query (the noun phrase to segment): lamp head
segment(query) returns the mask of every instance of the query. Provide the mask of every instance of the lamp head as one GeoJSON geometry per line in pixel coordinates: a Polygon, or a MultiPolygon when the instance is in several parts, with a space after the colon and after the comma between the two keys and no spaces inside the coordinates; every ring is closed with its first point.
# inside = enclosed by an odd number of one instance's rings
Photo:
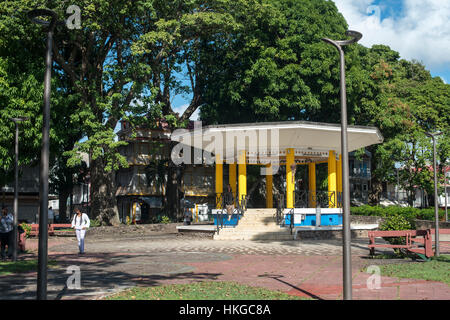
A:
{"type": "Polygon", "coordinates": [[[438,131],[436,132],[425,132],[425,136],[426,135],[433,138],[437,136],[442,135],[443,133],[442,131],[438,131]]]}
{"type": "Polygon", "coordinates": [[[352,39],[346,40],[332,40],[328,38],[322,38],[323,41],[331,44],[335,46],[340,46],[347,45],[358,42],[362,37],[362,35],[360,32],[352,30],[347,30],[346,33],[346,35],[352,37],[352,39]]]}
{"type": "Polygon", "coordinates": [[[22,117],[18,117],[10,118],[10,120],[16,123],[18,123],[29,120],[29,117],[24,117],[24,116],[22,117]]]}
{"type": "Polygon", "coordinates": [[[39,9],[36,9],[29,11],[27,15],[28,15],[29,19],[33,22],[40,25],[52,27],[54,26],[57,20],[57,17],[55,12],[49,9],[43,8],[39,9]],[[41,18],[49,18],[49,20],[45,20],[41,18]]]}

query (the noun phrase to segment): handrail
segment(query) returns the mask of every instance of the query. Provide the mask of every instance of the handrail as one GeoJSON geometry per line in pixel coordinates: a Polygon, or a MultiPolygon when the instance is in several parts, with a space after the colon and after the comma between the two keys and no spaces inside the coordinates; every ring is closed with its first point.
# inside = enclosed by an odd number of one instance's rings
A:
{"type": "Polygon", "coordinates": [[[320,206],[321,208],[336,207],[342,207],[342,193],[333,191],[296,190],[294,193],[294,207],[299,208],[311,208],[314,203],[316,207],[320,206]]]}
{"type": "MultiPolygon", "coordinates": [[[[226,212],[227,210],[224,198],[225,193],[216,193],[216,207],[219,211],[220,209],[220,215],[218,211],[217,218],[217,233],[219,233],[221,228],[222,230],[224,226],[223,215],[224,217],[224,211],[226,212]]],[[[236,207],[238,214],[243,215],[247,209],[247,205],[249,197],[248,195],[242,195],[241,199],[237,199],[233,196],[233,202],[236,206],[236,207]]]]}
{"type": "Polygon", "coordinates": [[[289,216],[290,214],[290,231],[291,235],[293,234],[294,222],[294,208],[291,208],[288,214],[289,216]]]}
{"type": "Polygon", "coordinates": [[[240,214],[244,215],[245,211],[247,210],[247,206],[249,197],[248,195],[242,195],[238,202],[237,200],[238,211],[240,212],[240,214]]]}
{"type": "Polygon", "coordinates": [[[219,234],[221,228],[222,230],[223,228],[223,214],[224,206],[223,193],[217,193],[216,196],[216,207],[219,211],[220,209],[220,215],[218,212],[216,215],[217,234],[219,234]]]}
{"type": "Polygon", "coordinates": [[[275,215],[275,219],[276,223],[280,225],[282,223],[283,219],[283,213],[285,205],[285,199],[284,194],[278,194],[277,199],[277,206],[275,215]]]}

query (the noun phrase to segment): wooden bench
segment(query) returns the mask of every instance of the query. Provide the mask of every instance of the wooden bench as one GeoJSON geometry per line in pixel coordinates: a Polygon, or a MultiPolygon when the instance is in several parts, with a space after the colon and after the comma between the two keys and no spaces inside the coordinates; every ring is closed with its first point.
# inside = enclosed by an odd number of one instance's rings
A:
{"type": "Polygon", "coordinates": [[[26,232],[22,232],[24,233],[19,233],[18,240],[18,247],[21,252],[25,252],[26,248],[26,232]]]}
{"type": "Polygon", "coordinates": [[[375,252],[375,248],[396,248],[405,249],[418,255],[422,258],[426,260],[433,256],[434,256],[432,245],[432,240],[431,229],[425,230],[412,230],[390,231],[368,231],[369,243],[370,255],[374,256],[375,252]],[[376,244],[374,239],[378,237],[383,237],[381,238],[390,237],[405,238],[405,244],[393,245],[395,244],[376,244]]]}
{"type": "Polygon", "coordinates": [[[73,228],[72,230],[72,225],[70,224],[51,224],[49,228],[49,235],[74,235],[75,233],[73,228]]]}
{"type": "MultiPolygon", "coordinates": [[[[53,236],[54,235],[73,235],[75,234],[73,229],[71,229],[72,228],[71,224],[50,224],[48,227],[48,234],[53,236]],[[71,230],[59,230],[62,229],[70,229],[71,230]]],[[[39,234],[39,225],[37,224],[32,224],[31,226],[31,230],[30,235],[33,236],[38,236],[39,234]]]]}

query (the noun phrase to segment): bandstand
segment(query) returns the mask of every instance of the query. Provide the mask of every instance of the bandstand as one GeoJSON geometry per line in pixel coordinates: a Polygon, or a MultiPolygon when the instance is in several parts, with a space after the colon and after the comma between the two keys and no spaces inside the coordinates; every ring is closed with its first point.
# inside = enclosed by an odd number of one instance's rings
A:
{"type": "MultiPolygon", "coordinates": [[[[295,225],[342,225],[341,194],[342,188],[341,137],[341,124],[333,124],[297,121],[279,122],[247,123],[209,126],[172,134],[172,139],[198,150],[203,150],[200,161],[215,164],[215,174],[216,212],[224,209],[223,197],[227,184],[230,184],[236,208],[245,210],[247,197],[247,165],[261,165],[261,172],[266,178],[266,208],[274,208],[273,183],[273,175],[278,173],[279,167],[284,166],[285,193],[278,200],[277,207],[283,215],[279,223],[295,225]],[[316,165],[326,162],[328,169],[328,191],[318,191],[316,183],[316,165]],[[308,166],[308,189],[301,192],[295,190],[295,171],[298,166],[308,166]],[[228,166],[228,181],[224,181],[224,166],[228,166]],[[317,208],[320,208],[321,220],[317,222],[317,208]]],[[[362,126],[348,126],[348,153],[383,141],[383,137],[377,128],[362,126]]]]}

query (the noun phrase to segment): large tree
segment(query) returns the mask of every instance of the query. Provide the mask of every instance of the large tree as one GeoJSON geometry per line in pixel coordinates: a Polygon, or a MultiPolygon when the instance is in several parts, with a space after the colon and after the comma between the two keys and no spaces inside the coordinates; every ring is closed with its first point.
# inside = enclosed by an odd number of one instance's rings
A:
{"type": "MultiPolygon", "coordinates": [[[[91,194],[91,213],[107,224],[119,223],[115,194],[115,170],[122,166],[127,166],[126,159],[118,153],[118,147],[126,142],[116,140],[114,130],[121,119],[130,120],[132,124],[141,125],[146,122],[152,123],[158,118],[166,118],[174,127],[183,126],[201,103],[201,90],[203,86],[201,73],[208,69],[199,53],[199,47],[210,41],[211,36],[222,32],[225,38],[227,32],[235,27],[230,9],[238,10],[242,6],[249,6],[249,1],[201,1],[197,0],[183,1],[142,0],[132,1],[81,0],[75,4],[81,8],[81,29],[69,29],[63,24],[56,29],[53,43],[54,75],[55,81],[53,91],[68,100],[72,112],[61,124],[79,127],[85,139],[77,142],[71,151],[66,153],[70,167],[81,163],[81,152],[87,152],[90,158],[91,194]],[[174,112],[171,103],[176,94],[192,95],[191,102],[182,116],[174,112]],[[183,73],[189,78],[189,84],[185,85],[177,77],[183,73]]],[[[58,1],[25,0],[21,1],[9,1],[3,7],[8,13],[16,13],[20,25],[30,25],[29,50],[44,55],[45,34],[40,26],[32,25],[25,16],[28,10],[37,7],[47,7],[55,11],[61,21],[66,16],[67,3],[58,1]]],[[[67,141],[58,145],[65,150],[78,136],[66,132],[67,141]]],[[[42,68],[42,58],[36,61],[38,68],[42,68]]]]}
{"type": "Polygon", "coordinates": [[[0,7],[0,179],[2,187],[13,180],[14,160],[15,125],[9,118],[26,116],[30,119],[20,125],[19,146],[19,165],[37,165],[40,145],[42,122],[42,116],[40,112],[42,104],[43,82],[43,70],[42,65],[43,57],[39,50],[41,44],[34,41],[38,34],[27,21],[22,21],[23,15],[11,7],[9,2],[1,2],[0,7]]]}
{"type": "MultiPolygon", "coordinates": [[[[20,125],[19,149],[19,165],[31,166],[38,165],[40,154],[42,134],[42,115],[45,41],[43,41],[43,30],[36,27],[27,17],[27,13],[30,9],[29,3],[14,1],[0,2],[0,27],[1,31],[0,44],[0,99],[1,103],[0,116],[0,147],[1,185],[11,182],[14,160],[14,125],[8,118],[26,115],[30,119],[20,125]]],[[[65,83],[67,79],[64,74],[58,73],[52,77],[51,115],[50,143],[50,189],[60,197],[60,217],[65,219],[65,206],[68,194],[72,193],[74,176],[78,174],[79,168],[68,167],[64,153],[73,149],[74,143],[82,137],[82,129],[80,124],[70,120],[76,106],[75,97],[65,83]]]]}
{"type": "Polygon", "coordinates": [[[446,84],[438,77],[433,78],[423,65],[416,61],[409,61],[399,58],[399,54],[386,46],[377,45],[366,50],[362,58],[362,67],[365,73],[364,78],[373,80],[365,81],[368,85],[364,96],[360,97],[358,107],[353,114],[356,124],[372,125],[377,126],[381,131],[385,139],[383,144],[371,146],[372,156],[372,170],[371,203],[375,204],[379,202],[382,182],[397,182],[396,165],[400,167],[399,176],[400,183],[409,194],[410,204],[414,201],[415,188],[419,187],[431,194],[433,189],[432,174],[429,167],[432,162],[432,147],[430,139],[426,137],[425,132],[441,130],[445,135],[439,139],[438,149],[439,163],[444,164],[449,157],[448,147],[449,139],[450,86],[446,84]]]}
{"type": "MultiPolygon", "coordinates": [[[[204,103],[201,108],[201,119],[209,123],[226,123],[281,120],[301,120],[338,123],[340,118],[339,89],[339,66],[338,55],[335,50],[321,41],[322,36],[337,39],[344,38],[347,24],[333,2],[321,0],[303,1],[281,0],[277,1],[265,0],[263,4],[264,15],[249,15],[244,12],[235,18],[244,26],[239,32],[232,35],[232,41],[217,41],[205,48],[216,64],[205,82],[204,103]]],[[[379,203],[383,182],[395,181],[395,164],[399,163],[404,169],[401,174],[404,187],[412,194],[415,187],[420,186],[430,191],[432,176],[427,168],[432,158],[430,141],[424,134],[424,130],[440,130],[446,133],[440,140],[438,151],[441,163],[445,163],[448,157],[449,92],[449,85],[443,83],[440,78],[433,78],[421,63],[401,59],[398,53],[383,45],[376,45],[369,49],[358,43],[344,48],[346,55],[348,118],[350,124],[378,126],[386,141],[382,144],[369,147],[373,155],[372,164],[371,203],[379,203]]]]}
{"type": "MultiPolygon", "coordinates": [[[[325,116],[328,122],[336,122],[339,118],[338,108],[339,98],[338,94],[339,74],[338,56],[332,48],[321,41],[322,37],[342,38],[348,26],[333,2],[320,0],[306,1],[283,0],[279,1],[264,0],[249,10],[238,13],[236,18],[242,26],[239,31],[233,34],[231,41],[217,41],[205,48],[215,63],[205,82],[204,103],[201,109],[201,118],[208,123],[251,122],[255,121],[296,120],[324,121],[325,116]]],[[[355,51],[351,46],[347,51],[355,51]]]]}

